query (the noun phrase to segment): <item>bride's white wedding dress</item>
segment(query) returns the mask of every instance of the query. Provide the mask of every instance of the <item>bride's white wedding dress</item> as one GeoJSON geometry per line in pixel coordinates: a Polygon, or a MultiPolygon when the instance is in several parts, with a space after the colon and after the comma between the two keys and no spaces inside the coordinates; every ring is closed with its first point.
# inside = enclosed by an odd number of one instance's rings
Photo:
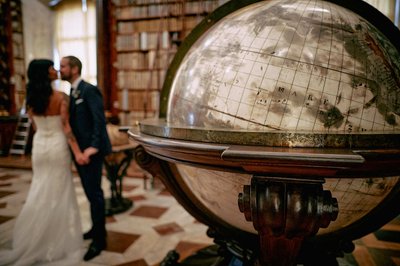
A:
{"type": "Polygon", "coordinates": [[[34,135],[32,153],[32,163],[33,177],[26,201],[16,220],[13,233],[12,250],[0,250],[0,265],[77,265],[81,259],[82,233],[79,211],[71,171],[71,155],[67,141],[62,129],[61,116],[33,116],[37,130],[34,135]]]}

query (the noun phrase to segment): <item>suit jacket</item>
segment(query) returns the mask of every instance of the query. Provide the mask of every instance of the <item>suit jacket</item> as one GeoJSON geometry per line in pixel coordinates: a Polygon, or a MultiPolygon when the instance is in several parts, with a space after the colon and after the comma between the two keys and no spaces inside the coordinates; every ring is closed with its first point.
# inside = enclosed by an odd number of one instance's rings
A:
{"type": "Polygon", "coordinates": [[[70,124],[73,132],[82,151],[90,146],[98,149],[100,154],[104,156],[112,152],[111,144],[106,128],[106,121],[104,112],[103,99],[100,90],[95,86],[82,80],[75,91],[75,93],[71,93],[70,98],[70,124]]]}

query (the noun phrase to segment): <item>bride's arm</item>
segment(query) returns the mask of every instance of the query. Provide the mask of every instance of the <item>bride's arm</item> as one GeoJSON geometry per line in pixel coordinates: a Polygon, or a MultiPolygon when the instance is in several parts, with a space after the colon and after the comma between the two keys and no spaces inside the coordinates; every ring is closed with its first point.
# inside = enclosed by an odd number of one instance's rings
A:
{"type": "Polygon", "coordinates": [[[78,145],[77,141],[74,135],[70,126],[69,119],[68,105],[69,101],[68,97],[65,93],[64,96],[61,102],[60,110],[61,118],[62,123],[64,132],[67,138],[68,143],[71,148],[71,149],[78,164],[87,164],[88,162],[82,152],[78,145]]]}
{"type": "Polygon", "coordinates": [[[36,130],[36,124],[34,122],[33,118],[33,114],[31,110],[29,109],[27,112],[27,114],[29,118],[29,119],[31,122],[32,127],[35,132],[36,130]]]}

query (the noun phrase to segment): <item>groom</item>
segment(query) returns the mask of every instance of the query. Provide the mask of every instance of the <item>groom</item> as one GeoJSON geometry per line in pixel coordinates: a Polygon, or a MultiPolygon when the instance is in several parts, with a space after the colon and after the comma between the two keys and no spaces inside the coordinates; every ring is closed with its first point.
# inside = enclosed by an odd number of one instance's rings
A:
{"type": "Polygon", "coordinates": [[[84,256],[84,260],[87,261],[98,255],[105,249],[106,245],[105,212],[105,204],[103,192],[101,185],[103,161],[105,156],[111,152],[111,146],[109,138],[107,134],[102,95],[99,89],[95,86],[82,80],[81,76],[82,64],[80,60],[74,56],[66,56],[61,59],[60,66],[60,74],[62,79],[71,83],[70,107],[69,106],[71,127],[81,149],[88,164],[82,165],[75,164],[80,177],[83,188],[90,204],[92,227],[88,232],[83,235],[84,239],[93,239],[88,250],[84,256]]]}

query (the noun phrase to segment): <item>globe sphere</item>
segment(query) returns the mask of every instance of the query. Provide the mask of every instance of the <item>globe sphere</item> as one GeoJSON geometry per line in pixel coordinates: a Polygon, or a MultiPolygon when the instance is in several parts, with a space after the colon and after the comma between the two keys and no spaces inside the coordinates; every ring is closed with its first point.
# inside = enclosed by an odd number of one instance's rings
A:
{"type": "Polygon", "coordinates": [[[398,132],[400,120],[400,59],[399,50],[375,27],[366,19],[345,8],[326,1],[278,1],[274,0],[256,3],[231,13],[216,23],[192,45],[181,62],[171,86],[166,120],[176,125],[212,128],[226,128],[265,131],[281,130],[323,132],[398,132]]]}

